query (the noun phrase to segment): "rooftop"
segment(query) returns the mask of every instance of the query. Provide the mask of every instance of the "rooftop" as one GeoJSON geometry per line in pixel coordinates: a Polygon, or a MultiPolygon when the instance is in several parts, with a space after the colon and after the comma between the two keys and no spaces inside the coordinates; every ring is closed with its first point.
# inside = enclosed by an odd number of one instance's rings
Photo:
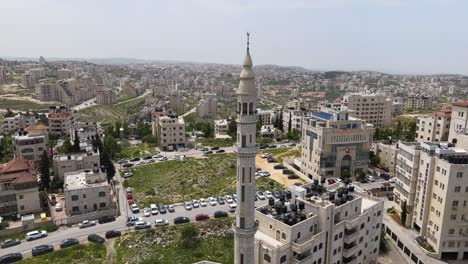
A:
{"type": "Polygon", "coordinates": [[[67,173],[65,174],[64,189],[66,191],[83,189],[100,187],[109,185],[107,181],[105,172],[97,171],[90,171],[84,170],[86,171],[79,171],[67,173]]]}
{"type": "Polygon", "coordinates": [[[451,104],[455,106],[468,107],[468,101],[460,101],[458,102],[454,102],[451,104]]]}

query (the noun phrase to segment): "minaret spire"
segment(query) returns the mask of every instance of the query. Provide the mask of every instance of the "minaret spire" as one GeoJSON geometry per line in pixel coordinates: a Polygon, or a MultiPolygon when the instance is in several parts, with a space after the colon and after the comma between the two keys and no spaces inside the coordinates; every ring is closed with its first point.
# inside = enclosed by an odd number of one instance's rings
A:
{"type": "Polygon", "coordinates": [[[247,52],[249,52],[249,47],[250,41],[249,43],[250,32],[248,32],[246,33],[247,37],[247,52]]]}

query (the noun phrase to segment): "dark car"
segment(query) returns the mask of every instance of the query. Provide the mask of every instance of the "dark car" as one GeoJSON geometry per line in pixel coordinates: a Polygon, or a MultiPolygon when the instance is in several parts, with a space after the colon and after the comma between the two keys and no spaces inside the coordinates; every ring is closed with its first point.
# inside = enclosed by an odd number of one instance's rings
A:
{"type": "Polygon", "coordinates": [[[215,147],[211,147],[211,150],[219,150],[219,147],[217,146],[213,146],[215,147]]]}
{"type": "Polygon", "coordinates": [[[217,197],[217,200],[218,204],[222,205],[225,204],[224,198],[222,197],[217,197]]]}
{"type": "Polygon", "coordinates": [[[206,151],[202,154],[206,155],[213,154],[213,151],[206,151]]]}
{"type": "Polygon", "coordinates": [[[88,241],[95,243],[104,243],[105,241],[105,239],[100,236],[96,234],[92,234],[88,236],[88,241]]]}
{"type": "Polygon", "coordinates": [[[126,163],[121,166],[125,168],[133,167],[135,165],[131,163],[126,163]]]}
{"type": "Polygon", "coordinates": [[[166,208],[163,204],[159,204],[158,208],[159,212],[159,213],[164,214],[168,213],[167,212],[166,208]]]}
{"type": "Polygon", "coordinates": [[[224,211],[216,211],[214,214],[214,218],[217,218],[228,217],[228,213],[224,211]]]}
{"type": "Polygon", "coordinates": [[[11,254],[7,254],[0,257],[0,263],[3,264],[7,264],[17,262],[22,260],[22,254],[20,253],[9,253],[11,254]]]}
{"type": "Polygon", "coordinates": [[[119,163],[117,164],[124,164],[129,162],[126,160],[121,160],[117,162],[119,163]]]}
{"type": "Polygon", "coordinates": [[[289,177],[287,178],[291,180],[294,179],[299,179],[299,176],[298,176],[294,174],[290,174],[286,177],[289,177]]]}
{"type": "Polygon", "coordinates": [[[32,256],[37,256],[52,252],[54,251],[54,249],[52,245],[39,245],[41,246],[37,246],[33,248],[32,249],[32,256]]]}
{"type": "Polygon", "coordinates": [[[115,217],[113,216],[105,216],[103,217],[102,217],[98,219],[98,223],[101,224],[107,223],[115,221],[115,217]]]}
{"type": "Polygon", "coordinates": [[[132,162],[134,162],[142,160],[141,159],[137,157],[133,158],[129,161],[132,162]]]}
{"type": "Polygon", "coordinates": [[[272,144],[267,147],[269,148],[277,148],[277,146],[272,144]]]}
{"type": "Polygon", "coordinates": [[[210,217],[206,214],[198,214],[195,216],[195,220],[197,221],[201,221],[208,220],[210,217]]]}
{"type": "Polygon", "coordinates": [[[292,174],[292,172],[288,169],[283,169],[282,172],[284,174],[292,174]]]}
{"type": "Polygon", "coordinates": [[[394,198],[393,194],[388,194],[387,197],[389,201],[393,201],[394,199],[394,198]]]}
{"type": "Polygon", "coordinates": [[[17,239],[8,239],[4,241],[1,244],[1,248],[6,248],[11,247],[17,245],[21,243],[21,241],[17,239]]]}
{"type": "Polygon", "coordinates": [[[76,245],[80,244],[79,243],[79,241],[80,240],[76,239],[70,238],[72,239],[66,239],[60,242],[60,248],[65,248],[70,247],[76,245]]]}
{"type": "Polygon", "coordinates": [[[298,186],[302,186],[304,184],[297,182],[296,182],[292,185],[298,186]]]}
{"type": "Polygon", "coordinates": [[[282,193],[278,190],[274,190],[273,189],[272,194],[275,198],[280,198],[281,194],[282,193]]]}
{"type": "Polygon", "coordinates": [[[274,168],[275,169],[282,169],[286,168],[282,165],[278,164],[279,165],[274,165],[273,169],[274,168]]]}
{"type": "Polygon", "coordinates": [[[219,150],[217,150],[216,153],[225,153],[225,150],[221,149],[219,150]]]}
{"type": "Polygon", "coordinates": [[[148,160],[152,159],[152,156],[146,156],[142,159],[144,160],[148,160]]]}
{"type": "Polygon", "coordinates": [[[269,163],[276,163],[277,161],[273,158],[268,158],[267,161],[269,163]]]}
{"type": "Polygon", "coordinates": [[[269,146],[263,143],[259,145],[261,146],[258,148],[263,149],[265,149],[269,146]]]}
{"type": "Polygon", "coordinates": [[[176,217],[174,220],[174,224],[180,224],[189,223],[190,221],[190,219],[186,217],[176,217]]]}
{"type": "Polygon", "coordinates": [[[121,236],[121,232],[116,230],[109,230],[111,231],[107,231],[105,234],[105,238],[108,239],[117,237],[121,236]]]}

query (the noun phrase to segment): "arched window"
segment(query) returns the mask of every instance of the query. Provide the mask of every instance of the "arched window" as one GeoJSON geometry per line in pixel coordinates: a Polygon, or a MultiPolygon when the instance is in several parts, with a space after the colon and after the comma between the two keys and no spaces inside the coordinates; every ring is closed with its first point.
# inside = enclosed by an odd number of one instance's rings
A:
{"type": "Polygon", "coordinates": [[[282,233],[282,239],[286,239],[286,234],[284,233],[282,233]]]}
{"type": "Polygon", "coordinates": [[[286,254],[285,256],[284,254],[280,259],[280,263],[282,263],[286,262],[287,258],[286,254]]]}

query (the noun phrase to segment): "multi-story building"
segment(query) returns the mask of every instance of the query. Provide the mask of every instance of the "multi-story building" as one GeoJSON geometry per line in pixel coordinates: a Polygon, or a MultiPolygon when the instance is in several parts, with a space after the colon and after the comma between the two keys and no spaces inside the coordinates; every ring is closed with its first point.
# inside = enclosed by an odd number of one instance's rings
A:
{"type": "Polygon", "coordinates": [[[3,131],[8,132],[15,132],[33,125],[37,122],[33,114],[17,114],[16,116],[10,117],[5,118],[4,121],[3,131]]]}
{"type": "Polygon", "coordinates": [[[354,176],[357,171],[367,171],[369,156],[369,152],[372,142],[374,128],[371,124],[367,124],[362,120],[351,117],[347,111],[321,112],[312,113],[310,118],[304,118],[302,130],[302,140],[301,171],[310,178],[317,179],[321,177],[347,177],[354,176]]]}
{"type": "Polygon", "coordinates": [[[258,119],[260,122],[261,126],[267,125],[271,125],[273,124],[273,120],[274,114],[273,110],[267,110],[257,109],[257,113],[258,119]]]}
{"type": "Polygon", "coordinates": [[[416,130],[416,142],[425,142],[446,141],[448,140],[450,127],[451,117],[451,110],[441,110],[436,112],[431,115],[418,116],[416,122],[417,125],[416,130]]]}
{"type": "Polygon", "coordinates": [[[48,115],[49,127],[49,133],[52,135],[57,135],[61,136],[66,135],[70,135],[74,122],[74,111],[64,106],[50,106],[48,115]]]}
{"type": "Polygon", "coordinates": [[[35,171],[35,166],[33,161],[19,159],[15,159],[4,164],[0,164],[0,216],[10,216],[19,214],[22,215],[41,212],[41,208],[40,203],[38,187],[38,180],[35,171]]]}
{"type": "Polygon", "coordinates": [[[272,138],[270,139],[280,140],[283,136],[283,135],[282,131],[276,128],[272,125],[263,125],[260,130],[259,133],[260,137],[263,138],[272,138]]]}
{"type": "Polygon", "coordinates": [[[100,135],[97,127],[96,124],[92,123],[75,123],[75,126],[70,135],[72,143],[75,139],[75,130],[76,130],[80,143],[80,148],[82,145],[82,149],[91,145],[97,134],[99,134],[100,135]],[[81,144],[82,143],[88,143],[86,144],[81,144]]]}
{"type": "Polygon", "coordinates": [[[283,132],[287,133],[295,128],[298,132],[302,130],[302,126],[304,115],[305,117],[304,111],[300,110],[288,109],[286,109],[282,111],[283,132]]]}
{"type": "Polygon", "coordinates": [[[397,144],[392,144],[392,142],[380,142],[373,144],[374,150],[375,148],[375,153],[380,159],[380,164],[382,168],[386,168],[390,174],[390,175],[394,175],[394,170],[396,162],[399,145],[397,144]]]}
{"type": "Polygon", "coordinates": [[[117,97],[116,93],[109,88],[100,87],[96,92],[96,102],[97,104],[110,105],[117,103],[117,97]]]}
{"type": "Polygon", "coordinates": [[[67,215],[77,215],[97,211],[110,209],[111,205],[111,197],[110,186],[107,180],[107,173],[102,171],[98,170],[86,171],[78,171],[65,173],[64,185],[65,209],[67,215]]]}
{"type": "Polygon", "coordinates": [[[38,100],[40,100],[46,102],[59,101],[60,96],[59,93],[60,93],[58,84],[52,79],[44,79],[39,82],[39,83],[35,85],[36,93],[38,100]]]}
{"type": "Polygon", "coordinates": [[[405,97],[404,101],[405,105],[405,109],[427,109],[432,107],[432,97],[428,96],[416,95],[417,96],[413,96],[405,97]]]}
{"type": "Polygon", "coordinates": [[[215,138],[223,138],[230,137],[228,134],[228,122],[226,119],[222,119],[220,120],[216,120],[214,121],[215,127],[215,138]]]}
{"type": "Polygon", "coordinates": [[[35,68],[37,69],[32,69],[30,70],[25,72],[22,78],[22,84],[24,88],[31,88],[35,86],[39,80],[45,78],[45,70],[41,68],[35,68]]]}
{"type": "Polygon", "coordinates": [[[215,98],[204,98],[206,99],[202,99],[199,103],[196,110],[199,117],[214,116],[217,114],[218,106],[218,100],[215,98]]]}
{"type": "Polygon", "coordinates": [[[177,149],[181,148],[185,148],[186,141],[185,132],[185,123],[182,117],[178,117],[177,115],[173,114],[167,115],[156,115],[156,119],[153,123],[153,134],[157,136],[158,146],[165,151],[177,149]]]}
{"type": "Polygon", "coordinates": [[[49,152],[49,150],[47,146],[48,142],[48,127],[41,125],[35,125],[27,128],[23,131],[19,131],[13,138],[13,147],[15,155],[15,158],[28,160],[39,161],[44,151],[49,152]]]}
{"type": "Polygon", "coordinates": [[[319,105],[318,103],[321,98],[294,98],[287,101],[286,107],[289,109],[301,110],[306,111],[314,111],[318,110],[319,105]]]}
{"type": "Polygon", "coordinates": [[[71,70],[67,69],[60,69],[58,70],[57,71],[57,78],[60,79],[69,79],[73,77],[73,72],[71,70]]]}
{"type": "Polygon", "coordinates": [[[392,101],[387,96],[380,94],[349,94],[344,96],[343,103],[347,108],[352,116],[363,120],[371,124],[375,127],[382,127],[391,125],[392,101]]]}
{"type": "Polygon", "coordinates": [[[88,148],[86,152],[82,153],[75,154],[59,155],[55,155],[53,158],[53,164],[55,176],[59,177],[60,179],[64,178],[65,173],[70,172],[82,170],[92,170],[96,168],[100,168],[100,158],[99,151],[96,149],[88,148]]]}
{"type": "Polygon", "coordinates": [[[468,102],[453,102],[452,105],[452,110],[451,123],[449,132],[448,141],[454,144],[459,148],[468,149],[468,102]]]}
{"type": "Polygon", "coordinates": [[[292,186],[288,189],[291,193],[275,202],[272,198],[268,204],[257,208],[255,213],[258,226],[258,230],[255,235],[255,263],[261,264],[274,263],[312,263],[319,264],[376,263],[379,252],[380,235],[384,210],[383,201],[366,195],[354,192],[354,187],[349,186],[337,187],[333,189],[326,190],[317,182],[300,187],[292,186]]]}

